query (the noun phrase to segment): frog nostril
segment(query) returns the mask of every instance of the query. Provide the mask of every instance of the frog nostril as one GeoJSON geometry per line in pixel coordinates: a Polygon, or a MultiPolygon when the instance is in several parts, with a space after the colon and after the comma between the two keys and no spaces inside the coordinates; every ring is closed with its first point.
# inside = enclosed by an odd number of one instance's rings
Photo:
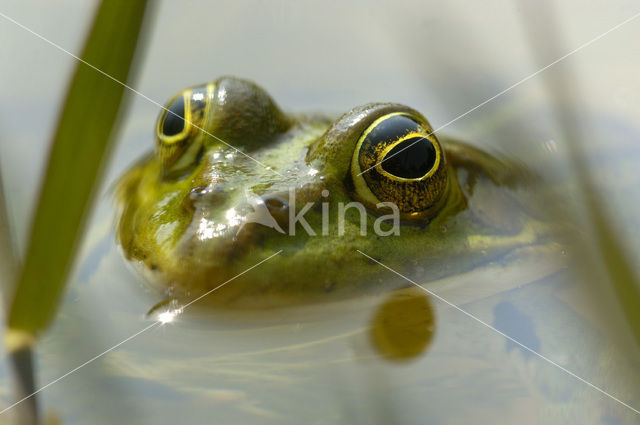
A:
{"type": "Polygon", "coordinates": [[[197,204],[200,203],[204,205],[209,205],[218,203],[223,201],[226,195],[224,188],[213,186],[196,186],[190,190],[189,194],[185,197],[184,201],[186,206],[191,209],[197,204]]]}
{"type": "Polygon", "coordinates": [[[191,200],[195,200],[200,198],[204,196],[209,192],[209,188],[206,186],[197,186],[199,187],[195,187],[190,190],[189,196],[191,200]]]}
{"type": "Polygon", "coordinates": [[[261,196],[262,201],[271,215],[282,228],[287,225],[289,217],[289,203],[285,200],[279,197],[272,195],[261,196]]]}
{"type": "Polygon", "coordinates": [[[267,197],[262,199],[264,203],[270,211],[281,211],[287,209],[288,209],[288,203],[281,199],[272,197],[267,197]]]}

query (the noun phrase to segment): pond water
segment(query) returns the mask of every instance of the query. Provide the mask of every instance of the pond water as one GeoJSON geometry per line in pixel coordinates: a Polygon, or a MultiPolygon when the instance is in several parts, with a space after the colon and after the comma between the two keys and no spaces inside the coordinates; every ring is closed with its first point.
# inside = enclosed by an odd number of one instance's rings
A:
{"type": "MultiPolygon", "coordinates": [[[[158,325],[144,314],[164,297],[152,291],[125,262],[114,240],[113,182],[139,157],[151,148],[158,107],[133,94],[84,241],[60,314],[38,348],[37,375],[42,386],[137,333],[143,332],[38,394],[45,412],[56,412],[65,424],[275,423],[514,423],[638,423],[638,413],[587,384],[592,384],[635,409],[640,409],[639,359],[618,304],[604,280],[598,258],[560,235],[451,274],[436,281],[417,281],[437,296],[418,290],[266,312],[206,311],[195,306],[169,323],[158,325]],[[504,337],[508,335],[545,359],[504,337]]],[[[365,102],[389,100],[407,104],[422,112],[438,128],[539,69],[526,38],[519,6],[504,1],[476,2],[324,2],[227,2],[215,7],[204,2],[159,2],[135,88],[161,104],[182,88],[230,74],[257,81],[288,111],[338,114],[365,102]]],[[[616,230],[623,235],[631,259],[640,252],[638,194],[640,83],[636,78],[640,61],[624,47],[640,35],[640,23],[633,21],[555,66],[566,66],[581,87],[585,103],[579,119],[590,135],[580,142],[616,230]]],[[[24,251],[30,218],[59,102],[74,64],[73,59],[0,17],[1,51],[3,81],[0,98],[0,162],[17,246],[24,251]]],[[[533,78],[451,124],[441,131],[523,161],[544,179],[531,201],[554,223],[574,223],[564,229],[588,242],[592,240],[566,149],[542,78],[533,78]]],[[[94,6],[86,2],[68,1],[61,5],[0,2],[0,11],[70,51],[78,52],[94,6]]],[[[587,9],[573,1],[555,5],[568,48],[574,49],[638,12],[632,2],[595,2],[587,9]]],[[[0,403],[8,406],[13,398],[5,355],[0,365],[0,403]]],[[[380,279],[392,278],[381,266],[380,279]]]]}

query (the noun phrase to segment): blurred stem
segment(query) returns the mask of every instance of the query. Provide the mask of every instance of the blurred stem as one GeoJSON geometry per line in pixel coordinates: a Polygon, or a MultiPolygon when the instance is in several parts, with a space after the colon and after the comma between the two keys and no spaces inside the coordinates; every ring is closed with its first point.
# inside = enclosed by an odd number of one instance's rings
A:
{"type": "Polygon", "coordinates": [[[0,197],[0,249],[2,278],[10,283],[17,278],[12,300],[7,297],[8,323],[4,338],[16,379],[18,420],[20,424],[33,425],[39,423],[32,358],[37,335],[51,323],[59,305],[88,214],[95,189],[116,128],[125,88],[120,82],[128,82],[146,8],[146,0],[104,0],[98,7],[89,33],[69,87],[51,146],[47,169],[43,179],[37,206],[32,223],[23,268],[18,273],[11,248],[3,197],[0,197]]]}
{"type": "MultiPolygon", "coordinates": [[[[636,344],[640,346],[640,281],[630,260],[625,246],[613,225],[613,221],[605,208],[606,204],[599,192],[590,172],[588,160],[578,143],[593,134],[586,121],[580,119],[579,112],[582,112],[583,98],[577,78],[570,78],[570,59],[554,67],[553,71],[544,75],[552,101],[551,106],[557,119],[568,150],[571,169],[575,173],[579,194],[586,207],[588,224],[596,242],[593,247],[579,246],[588,255],[583,260],[585,267],[592,267],[588,257],[595,256],[602,260],[607,278],[613,289],[626,321],[635,339],[636,344]]],[[[548,0],[536,2],[522,1],[523,21],[537,60],[540,65],[563,54],[564,41],[551,6],[548,0]]]]}
{"type": "MultiPolygon", "coordinates": [[[[16,400],[20,400],[32,394],[35,388],[32,359],[33,353],[34,339],[28,335],[9,335],[10,331],[5,334],[6,347],[10,353],[9,357],[14,376],[16,400]]],[[[0,172],[0,280],[4,304],[8,307],[8,301],[13,291],[13,285],[17,269],[16,254],[14,248],[13,240],[8,218],[8,210],[4,190],[1,169],[0,172]]],[[[16,416],[22,425],[35,425],[39,424],[37,402],[35,397],[31,397],[16,407],[16,416]]]]}
{"type": "Polygon", "coordinates": [[[8,301],[13,290],[12,285],[14,281],[17,268],[12,235],[9,224],[7,204],[5,200],[1,169],[0,171],[0,287],[2,290],[3,299],[6,307],[8,305],[8,301]]]}
{"type": "Polygon", "coordinates": [[[35,335],[49,325],[57,310],[88,213],[95,186],[99,179],[102,162],[108,151],[125,88],[115,80],[127,82],[146,5],[145,0],[105,0],[100,4],[81,56],[84,62],[78,62],[65,101],[52,145],[47,170],[43,179],[38,204],[32,224],[24,265],[19,275],[14,298],[10,308],[8,324],[10,329],[23,331],[35,335]],[[107,77],[96,68],[113,78],[107,77]]]}
{"type": "Polygon", "coordinates": [[[15,331],[7,330],[5,337],[5,344],[10,354],[10,363],[13,371],[16,401],[19,403],[13,407],[16,409],[15,415],[18,419],[18,423],[22,425],[36,425],[40,423],[37,399],[33,394],[35,390],[34,368],[33,361],[33,350],[35,346],[35,340],[31,335],[15,331]]]}

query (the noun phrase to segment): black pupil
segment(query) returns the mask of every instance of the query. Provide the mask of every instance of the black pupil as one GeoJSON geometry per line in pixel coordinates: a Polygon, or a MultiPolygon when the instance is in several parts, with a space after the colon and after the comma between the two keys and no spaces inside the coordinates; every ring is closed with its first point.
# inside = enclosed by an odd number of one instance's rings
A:
{"type": "Polygon", "coordinates": [[[184,126],[184,115],[185,111],[184,98],[183,96],[179,96],[167,109],[164,120],[162,129],[162,133],[166,136],[172,136],[178,134],[183,130],[184,126]]]}
{"type": "Polygon", "coordinates": [[[434,146],[428,139],[421,137],[413,137],[399,143],[389,151],[381,163],[383,170],[395,176],[408,179],[419,178],[428,173],[434,166],[436,159],[436,151],[434,146]]]}

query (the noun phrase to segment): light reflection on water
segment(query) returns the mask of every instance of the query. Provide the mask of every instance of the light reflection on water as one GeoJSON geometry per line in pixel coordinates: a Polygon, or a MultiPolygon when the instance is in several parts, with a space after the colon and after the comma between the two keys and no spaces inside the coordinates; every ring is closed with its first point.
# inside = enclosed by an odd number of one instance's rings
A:
{"type": "MultiPolygon", "coordinates": [[[[567,423],[633,423],[637,415],[437,300],[429,299],[437,327],[431,335],[419,319],[417,334],[431,338],[407,362],[389,361],[377,348],[375,322],[386,300],[382,298],[251,315],[189,311],[142,335],[42,393],[46,408],[61,411],[66,423],[113,423],[114,417],[131,424],[199,422],[244,423],[422,423],[427,417],[430,423],[567,423]]],[[[352,22],[326,10],[307,11],[285,8],[276,29],[262,34],[306,60],[304,65],[284,53],[286,49],[255,51],[255,35],[244,28],[230,34],[243,39],[228,47],[221,41],[231,30],[215,28],[203,42],[186,41],[174,27],[184,20],[193,21],[193,13],[168,4],[161,12],[147,62],[140,79],[141,91],[162,102],[176,90],[229,72],[256,79],[287,109],[324,109],[341,111],[362,102],[393,99],[420,109],[437,126],[492,95],[529,70],[517,40],[481,28],[499,28],[511,35],[519,33],[509,25],[509,11],[502,11],[494,21],[473,23],[474,6],[443,7],[441,18],[419,13],[409,25],[405,12],[366,10],[356,1],[351,8],[378,23],[383,12],[395,32],[354,33],[352,22]],[[309,49],[307,40],[286,42],[291,30],[304,27],[307,35],[328,50],[309,49]],[[469,40],[461,30],[467,24],[470,34],[483,33],[482,42],[456,55],[469,40]],[[273,63],[287,64],[292,74],[282,77],[282,67],[273,63]],[[429,48],[428,62],[414,53],[429,48]],[[175,54],[173,64],[165,63],[168,52],[175,54]],[[302,16],[316,16],[306,26],[302,16]],[[339,31],[325,32],[328,23],[339,31]]],[[[546,250],[523,252],[463,274],[427,283],[431,290],[489,324],[638,408],[640,401],[634,371],[639,369],[618,347],[619,341],[602,317],[612,310],[609,303],[604,308],[574,272],[585,266],[566,247],[548,246],[546,250]]],[[[127,270],[110,234],[112,209],[105,194],[92,221],[82,259],[58,321],[39,349],[39,383],[45,384],[150,324],[144,313],[160,299],[127,270]]],[[[449,129],[456,135],[525,160],[551,182],[550,189],[570,197],[570,171],[564,166],[562,141],[555,139],[553,117],[546,115],[541,91],[526,86],[449,129]]],[[[591,154],[603,188],[619,207],[637,198],[635,161],[640,153],[629,141],[638,139],[638,130],[621,119],[610,119],[609,109],[627,117],[634,111],[633,81],[624,81],[625,62],[606,75],[617,83],[625,102],[615,107],[607,102],[608,84],[593,84],[596,113],[587,118],[599,133],[583,145],[591,154]],[[596,141],[607,140],[605,153],[596,141]]],[[[32,164],[47,150],[18,142],[12,147],[2,143],[2,165],[19,229],[27,228],[25,192],[36,192],[37,167],[32,164]],[[23,178],[22,169],[36,169],[31,177],[23,178]]],[[[107,179],[110,183],[139,154],[149,148],[156,109],[136,99],[107,179]]],[[[47,126],[38,123],[15,130],[8,121],[0,121],[2,132],[44,142],[47,126]]],[[[636,208],[615,208],[630,235],[640,235],[636,208]]],[[[50,92],[39,106],[30,111],[38,116],[54,115],[57,98],[50,92]]],[[[611,56],[615,41],[592,53],[598,57],[598,73],[611,56]]],[[[23,104],[1,102],[4,118],[26,110],[23,104]]],[[[215,10],[215,16],[236,16],[244,9],[231,7],[228,11],[215,10]]],[[[244,25],[261,28],[260,19],[248,17],[244,25]]],[[[66,64],[48,85],[61,83],[66,64]]],[[[2,385],[2,400],[11,400],[7,385],[2,385]]],[[[587,51],[582,63],[590,66],[594,61],[587,51]]],[[[636,236],[629,238],[630,249],[638,249],[636,236]]],[[[2,363],[2,382],[7,383],[6,363],[2,363]]],[[[601,81],[596,71],[583,78],[601,81]]],[[[11,36],[22,41],[26,36],[17,32],[11,36]]]]}

